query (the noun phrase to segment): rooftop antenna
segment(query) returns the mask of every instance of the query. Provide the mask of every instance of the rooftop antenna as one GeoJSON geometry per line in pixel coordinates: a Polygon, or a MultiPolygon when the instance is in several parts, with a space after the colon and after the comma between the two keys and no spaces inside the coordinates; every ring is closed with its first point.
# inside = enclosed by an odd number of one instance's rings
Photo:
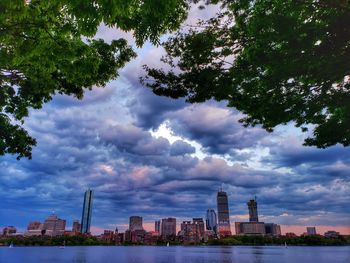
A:
{"type": "Polygon", "coordinates": [[[256,194],[254,198],[255,202],[257,201],[257,197],[256,194]]]}

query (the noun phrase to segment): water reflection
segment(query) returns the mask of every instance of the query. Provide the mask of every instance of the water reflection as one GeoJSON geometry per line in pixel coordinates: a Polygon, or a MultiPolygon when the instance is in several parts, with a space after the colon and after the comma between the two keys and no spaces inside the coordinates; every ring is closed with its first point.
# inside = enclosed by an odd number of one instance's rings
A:
{"type": "Polygon", "coordinates": [[[85,247],[79,247],[81,248],[77,250],[76,254],[74,254],[73,261],[75,263],[85,263],[89,262],[87,260],[87,249],[86,251],[85,247]]]}
{"type": "Polygon", "coordinates": [[[44,263],[48,262],[63,263],[69,262],[82,263],[168,263],[278,263],[282,262],[287,263],[310,263],[314,262],[321,263],[349,263],[350,247],[289,247],[286,249],[283,247],[260,247],[256,246],[236,247],[176,247],[136,247],[67,247],[63,250],[56,247],[17,247],[12,249],[4,248],[0,248],[0,262],[13,263],[44,263]]]}

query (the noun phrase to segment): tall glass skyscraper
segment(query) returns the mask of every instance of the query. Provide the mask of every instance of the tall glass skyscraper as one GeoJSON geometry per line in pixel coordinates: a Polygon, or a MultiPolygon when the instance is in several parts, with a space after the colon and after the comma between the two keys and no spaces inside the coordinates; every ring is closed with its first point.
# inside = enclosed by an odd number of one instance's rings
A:
{"type": "Polygon", "coordinates": [[[215,233],[217,230],[217,217],[216,213],[214,209],[208,209],[206,213],[206,229],[209,230],[213,230],[215,233]]]}
{"type": "Polygon", "coordinates": [[[90,233],[90,228],[92,213],[92,207],[93,195],[93,191],[89,189],[89,190],[86,191],[84,197],[84,201],[82,214],[81,225],[81,233],[85,234],[90,233]]]}
{"type": "Polygon", "coordinates": [[[229,218],[229,210],[227,193],[221,190],[217,194],[217,200],[218,220],[218,234],[222,236],[227,236],[231,235],[230,221],[229,218]]]}

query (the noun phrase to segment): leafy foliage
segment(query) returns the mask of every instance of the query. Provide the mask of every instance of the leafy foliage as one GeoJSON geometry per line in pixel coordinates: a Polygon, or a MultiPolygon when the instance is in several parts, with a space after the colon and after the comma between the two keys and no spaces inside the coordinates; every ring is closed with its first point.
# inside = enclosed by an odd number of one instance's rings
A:
{"type": "Polygon", "coordinates": [[[157,45],[160,34],[176,29],[185,18],[188,6],[186,0],[171,0],[167,1],[149,0],[114,0],[110,1],[98,0],[91,1],[81,0],[52,0],[48,1],[40,0],[14,0],[0,2],[0,66],[0,156],[7,153],[18,154],[17,158],[26,157],[31,158],[31,151],[36,142],[23,127],[23,119],[28,115],[28,108],[40,109],[44,103],[51,100],[53,95],[57,93],[71,95],[81,99],[84,93],[84,88],[90,89],[94,86],[103,87],[110,80],[118,76],[118,70],[122,67],[136,55],[125,39],[120,38],[107,43],[100,39],[93,39],[99,25],[103,23],[111,27],[116,27],[125,31],[133,31],[137,45],[141,46],[148,39],[157,45]]]}
{"type": "Polygon", "coordinates": [[[145,66],[148,75],[142,80],[144,84],[152,89],[155,94],[175,98],[186,97],[189,102],[201,102],[211,99],[227,101],[229,107],[235,107],[247,116],[241,120],[245,126],[261,124],[266,130],[271,131],[278,125],[294,121],[296,126],[307,132],[311,129],[310,137],[305,140],[305,144],[324,148],[339,143],[347,147],[350,143],[350,5],[348,0],[319,1],[308,0],[214,0],[210,3],[222,4],[222,11],[213,18],[205,22],[200,22],[195,29],[181,31],[167,41],[164,45],[168,55],[163,60],[171,65],[173,69],[167,72],[145,66]]]}

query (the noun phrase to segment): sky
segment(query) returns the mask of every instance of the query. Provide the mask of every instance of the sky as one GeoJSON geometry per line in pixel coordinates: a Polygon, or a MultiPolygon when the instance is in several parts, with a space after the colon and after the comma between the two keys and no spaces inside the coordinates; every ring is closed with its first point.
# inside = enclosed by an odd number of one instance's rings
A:
{"type": "MultiPolygon", "coordinates": [[[[9,225],[15,225],[22,232],[31,220],[43,221],[53,212],[67,221],[67,228],[71,227],[73,220],[81,218],[84,193],[90,187],[94,192],[92,224],[92,232],[97,234],[106,229],[117,229],[124,231],[128,226],[129,217],[133,215],[142,216],[146,230],[154,230],[154,221],[167,217],[176,217],[178,223],[196,217],[204,217],[208,208],[216,208],[216,193],[222,187],[228,194],[231,223],[248,220],[247,201],[257,196],[260,221],[281,224],[283,233],[292,231],[298,234],[306,231],[305,226],[315,226],[321,234],[328,230],[337,230],[344,234],[350,234],[350,149],[338,145],[324,149],[302,146],[303,140],[306,136],[291,124],[277,127],[272,134],[259,127],[244,128],[238,121],[244,116],[234,109],[226,107],[226,103],[211,101],[199,104],[189,104],[183,99],[175,100],[157,96],[139,83],[139,77],[144,76],[142,65],[146,64],[155,67],[162,67],[160,59],[164,52],[162,48],[146,43],[143,47],[137,49],[138,57],[121,70],[119,78],[110,82],[105,88],[95,88],[91,91],[87,90],[83,100],[61,95],[57,95],[40,110],[31,110],[25,124],[30,134],[37,139],[37,146],[33,149],[33,160],[22,159],[18,162],[13,154],[0,157],[0,228],[9,225]]],[[[130,44],[134,45],[131,33],[121,32],[117,29],[100,26],[97,37],[110,41],[114,38],[126,37],[130,44]]],[[[210,17],[217,7],[211,6],[203,10],[192,8],[186,24],[194,24],[197,19],[210,17]]]]}

